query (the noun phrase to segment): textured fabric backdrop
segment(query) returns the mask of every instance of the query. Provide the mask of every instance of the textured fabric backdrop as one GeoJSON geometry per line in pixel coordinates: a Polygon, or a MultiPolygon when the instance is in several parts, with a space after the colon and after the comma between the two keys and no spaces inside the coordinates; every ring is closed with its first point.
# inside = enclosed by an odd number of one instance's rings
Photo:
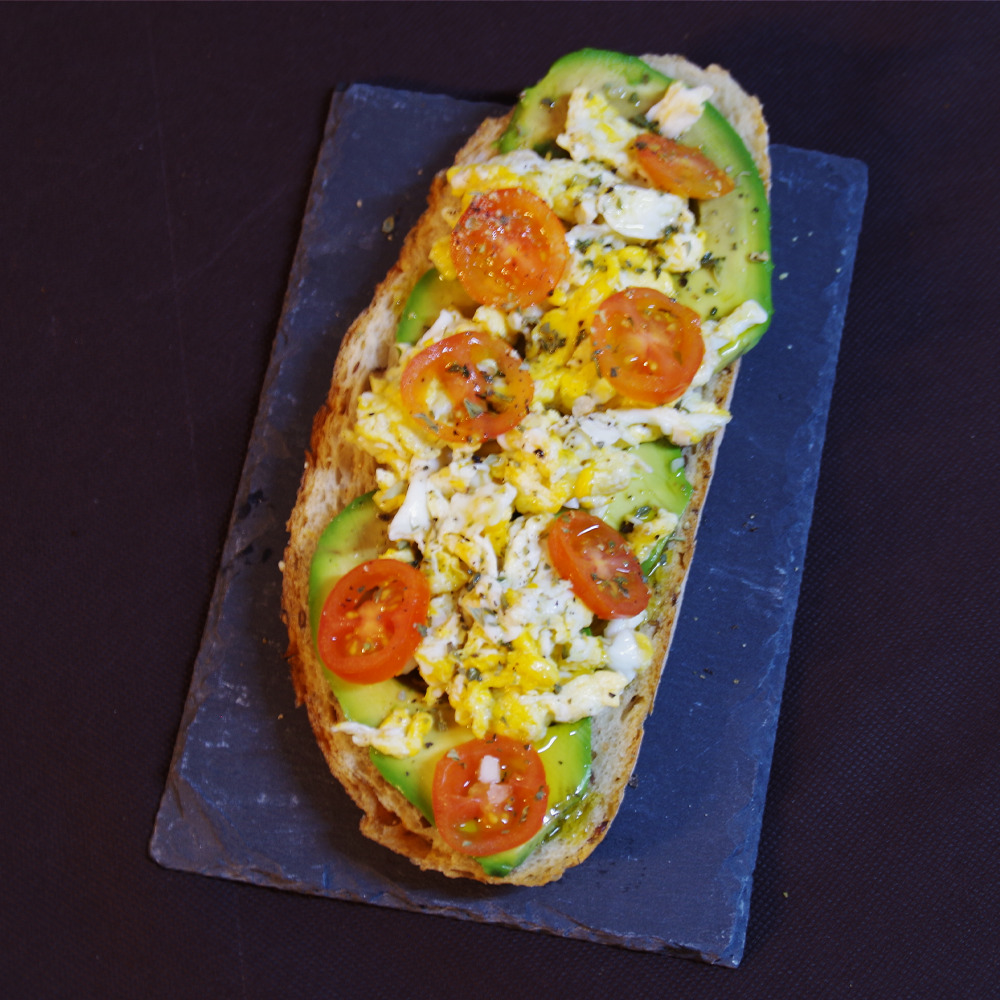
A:
{"type": "MultiPolygon", "coordinates": [[[[731,998],[992,998],[1000,968],[997,542],[999,398],[992,373],[1000,299],[994,268],[1000,135],[993,127],[1000,11],[992,4],[259,4],[0,4],[0,486],[8,527],[0,537],[3,803],[0,985],[9,997],[556,996],[731,998]],[[745,954],[737,971],[517,930],[308,896],[163,869],[147,851],[223,549],[333,90],[355,82],[508,103],[558,55],[586,44],[721,62],[764,101],[774,142],[864,161],[870,185],[834,390],[762,830],[745,954]]],[[[350,311],[365,304],[371,289],[358,287],[350,311]]]]}

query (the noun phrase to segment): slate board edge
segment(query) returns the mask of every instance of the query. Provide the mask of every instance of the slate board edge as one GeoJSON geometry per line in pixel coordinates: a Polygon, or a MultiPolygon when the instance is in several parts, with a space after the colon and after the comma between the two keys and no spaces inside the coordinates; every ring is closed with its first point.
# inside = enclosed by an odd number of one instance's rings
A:
{"type": "MultiPolygon", "coordinates": [[[[760,820],[746,846],[747,864],[750,874],[746,881],[738,904],[739,908],[730,945],[717,956],[702,954],[693,956],[708,962],[736,968],[743,958],[754,882],[754,875],[759,849],[774,749],[773,739],[766,757],[761,760],[756,782],[760,799],[760,820]]],[[[862,161],[776,144],[772,144],[771,151],[789,159],[799,159],[827,166],[836,159],[845,185],[850,175],[857,195],[856,199],[849,202],[854,239],[843,246],[845,281],[850,285],[855,263],[868,187],[868,168],[862,161]]],[[[793,576],[788,603],[792,610],[785,637],[780,650],[781,664],[771,683],[778,693],[775,715],[780,712],[781,696],[786,677],[788,659],[794,639],[795,611],[798,604],[822,464],[820,460],[811,471],[808,487],[810,502],[799,526],[802,536],[800,546],[803,571],[793,576]]],[[[822,387],[818,408],[823,416],[815,427],[815,444],[821,454],[824,446],[835,382],[835,373],[842,343],[841,334],[849,302],[845,295],[827,317],[827,329],[835,328],[834,348],[828,355],[819,382],[822,387]]]]}

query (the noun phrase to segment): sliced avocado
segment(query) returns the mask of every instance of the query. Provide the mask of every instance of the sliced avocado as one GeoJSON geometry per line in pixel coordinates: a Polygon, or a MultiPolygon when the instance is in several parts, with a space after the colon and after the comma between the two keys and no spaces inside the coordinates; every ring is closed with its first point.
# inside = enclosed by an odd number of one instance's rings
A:
{"type": "Polygon", "coordinates": [[[549,792],[549,802],[542,829],[531,840],[507,851],[478,859],[485,872],[491,876],[502,877],[508,874],[531,854],[537,847],[570,821],[589,784],[591,771],[591,719],[587,717],[577,722],[550,725],[546,738],[536,747],[544,763],[549,792]]]}
{"type": "Polygon", "coordinates": [[[430,268],[418,281],[408,299],[396,331],[396,341],[403,343],[416,343],[436,320],[443,309],[452,308],[471,315],[477,305],[458,280],[444,279],[435,268],[430,268]]]}
{"type": "MultiPolygon", "coordinates": [[[[747,299],[753,299],[772,315],[770,241],[770,214],[766,192],[751,156],[739,136],[716,108],[707,103],[701,117],[680,139],[682,143],[700,148],[718,167],[726,170],[736,184],[733,191],[720,198],[694,202],[699,227],[706,235],[706,265],[681,280],[677,299],[697,312],[703,320],[722,318],[747,299]]],[[[547,155],[566,155],[554,142],[564,127],[569,94],[579,85],[603,94],[616,109],[628,119],[643,115],[663,94],[672,81],[636,57],[597,49],[583,49],[560,58],[538,84],[525,90],[499,143],[501,153],[528,147],[547,155]]],[[[719,370],[756,344],[767,327],[767,322],[751,327],[728,343],[720,353],[719,370]]]]}
{"type": "MultiPolygon", "coordinates": [[[[699,229],[705,234],[706,265],[682,278],[677,299],[695,310],[703,320],[725,317],[746,300],[753,299],[772,316],[770,210],[766,192],[749,151],[727,121],[711,104],[707,104],[701,117],[681,138],[684,143],[697,146],[716,164],[725,168],[735,182],[734,190],[720,198],[703,200],[696,203],[699,229]]],[[[769,320],[746,330],[722,349],[716,371],[722,369],[757,343],[769,324],[769,320]]]]}
{"type": "Polygon", "coordinates": [[[671,81],[638,58],[613,51],[586,48],[563,56],[552,65],[544,78],[524,91],[512,115],[511,122],[499,140],[499,152],[504,153],[518,149],[531,148],[543,155],[567,155],[556,144],[556,138],[563,130],[570,93],[575,89],[582,86],[605,97],[616,111],[629,119],[645,113],[660,98],[671,81]]]}
{"type": "Polygon", "coordinates": [[[309,611],[313,642],[315,642],[321,612],[327,597],[338,579],[355,566],[378,556],[384,550],[387,538],[387,524],[380,519],[371,492],[355,499],[331,520],[321,535],[310,566],[309,597],[309,611]]]}
{"type": "MultiPolygon", "coordinates": [[[[518,865],[570,815],[589,783],[591,759],[589,718],[576,723],[552,725],[538,749],[544,763],[549,792],[549,804],[542,829],[531,841],[503,853],[478,859],[487,873],[501,877],[518,865]]],[[[310,569],[309,602],[312,635],[315,642],[320,614],[324,603],[337,580],[357,564],[376,557],[384,550],[387,530],[370,493],[356,499],[331,520],[321,536],[310,569]]],[[[411,758],[395,758],[372,749],[369,756],[382,775],[419,808],[429,821],[433,821],[432,786],[435,764],[448,749],[473,738],[471,731],[442,720],[444,724],[429,733],[423,750],[411,758]]],[[[423,706],[421,692],[407,683],[406,676],[368,685],[350,683],[326,670],[327,680],[349,720],[376,727],[394,709],[404,705],[423,706]]]]}
{"type": "MultiPolygon", "coordinates": [[[[590,718],[571,724],[563,723],[550,726],[546,738],[536,747],[544,764],[549,793],[549,802],[542,829],[529,841],[503,852],[477,859],[487,874],[499,877],[505,876],[528,857],[538,845],[555,833],[572,811],[589,784],[591,763],[590,718]]],[[[396,758],[373,751],[372,760],[382,775],[418,807],[427,819],[433,823],[432,795],[434,773],[437,763],[447,750],[475,738],[473,733],[461,727],[452,726],[442,731],[432,730],[422,751],[410,758],[396,758]]]]}
{"type": "MultiPolygon", "coordinates": [[[[681,517],[687,505],[692,488],[685,474],[685,462],[682,450],[665,439],[641,444],[631,450],[640,456],[649,468],[631,480],[628,488],[620,494],[609,507],[604,519],[619,530],[627,519],[641,514],[646,510],[654,511],[662,507],[681,517]]],[[[648,576],[663,557],[669,538],[665,536],[642,562],[643,573],[648,576]]]]}

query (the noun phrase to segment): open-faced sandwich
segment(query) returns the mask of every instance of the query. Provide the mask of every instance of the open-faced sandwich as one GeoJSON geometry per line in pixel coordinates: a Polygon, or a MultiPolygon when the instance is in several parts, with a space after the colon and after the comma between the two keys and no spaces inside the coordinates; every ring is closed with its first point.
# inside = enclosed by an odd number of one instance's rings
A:
{"type": "Polygon", "coordinates": [[[764,332],[771,313],[767,134],[760,107],[721,68],[698,69],[679,57],[637,57],[585,49],[561,58],[504,119],[487,119],[433,185],[427,210],[406,240],[399,260],[342,341],[327,401],[317,416],[284,559],[283,603],[293,681],[330,768],[362,811],[361,831],[424,868],[487,882],[540,884],[559,877],[598,845],[620,805],[665,662],[736,373],[736,361],[764,332]]]}

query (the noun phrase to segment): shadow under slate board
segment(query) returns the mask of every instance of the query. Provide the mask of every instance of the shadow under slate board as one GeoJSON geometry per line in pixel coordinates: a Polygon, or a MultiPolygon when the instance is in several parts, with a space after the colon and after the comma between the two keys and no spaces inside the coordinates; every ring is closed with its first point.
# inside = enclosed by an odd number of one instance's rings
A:
{"type": "Polygon", "coordinates": [[[591,857],[557,882],[538,888],[486,886],[427,873],[359,835],[357,810],[328,772],[302,709],[295,708],[280,617],[280,559],[314,414],[325,396],[340,338],[396,257],[402,237],[423,210],[429,183],[486,114],[504,113],[499,107],[357,84],[334,97],[221,566],[151,844],[151,855],[165,867],[319,895],[515,927],[736,966],[742,956],[765,794],[844,315],[866,190],[866,168],[856,161],[780,146],[772,147],[776,319],[759,345],[744,359],[701,530],[678,629],[630,788],[611,831],[591,857]]]}

